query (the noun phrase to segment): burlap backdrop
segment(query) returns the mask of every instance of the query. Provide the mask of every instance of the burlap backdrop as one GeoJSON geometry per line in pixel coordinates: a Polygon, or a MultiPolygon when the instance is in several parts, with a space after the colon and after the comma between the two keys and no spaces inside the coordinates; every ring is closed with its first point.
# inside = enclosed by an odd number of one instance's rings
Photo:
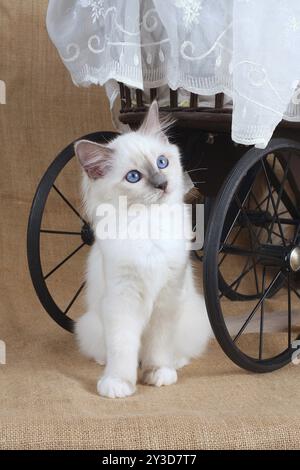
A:
{"type": "MultiPolygon", "coordinates": [[[[43,311],[34,293],[28,273],[26,258],[26,226],[31,201],[39,179],[58,151],[71,141],[88,132],[111,129],[110,115],[103,91],[99,88],[80,89],[75,87],[48,38],[45,27],[46,0],[0,0],[0,79],[7,84],[7,105],[0,105],[1,199],[1,239],[0,338],[7,344],[7,365],[0,365],[0,448],[24,449],[35,448],[125,449],[130,448],[160,449],[279,448],[299,448],[299,370],[292,366],[268,376],[251,375],[240,370],[225,357],[214,341],[206,356],[182,371],[177,385],[160,389],[139,386],[136,396],[125,400],[110,401],[97,396],[95,386],[101,368],[81,357],[76,350],[72,336],[58,327],[43,311]]],[[[59,207],[53,205],[53,219],[60,216],[59,207]]],[[[72,287],[72,276],[64,282],[72,287]]],[[[66,285],[58,285],[62,292],[66,285]]],[[[80,273],[81,266],[73,268],[80,273]]],[[[49,248],[49,257],[54,256],[49,248]]],[[[73,191],[72,180],[68,180],[73,191]]]]}

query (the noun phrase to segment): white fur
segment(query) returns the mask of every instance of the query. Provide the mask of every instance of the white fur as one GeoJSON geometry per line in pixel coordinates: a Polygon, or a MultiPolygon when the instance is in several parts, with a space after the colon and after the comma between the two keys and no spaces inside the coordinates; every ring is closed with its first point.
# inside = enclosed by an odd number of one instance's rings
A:
{"type": "MultiPolygon", "coordinates": [[[[185,240],[147,239],[143,240],[97,239],[90,251],[87,268],[87,313],[77,321],[76,332],[81,352],[106,366],[97,388],[100,395],[108,397],[125,397],[134,393],[137,380],[137,368],[141,365],[143,383],[159,386],[175,383],[177,379],[176,370],[203,352],[211,333],[203,297],[197,292],[185,240]]],[[[83,185],[86,210],[95,227],[95,210],[100,203],[109,202],[118,209],[118,197],[126,195],[130,204],[139,202],[144,204],[143,223],[149,222],[151,203],[183,204],[183,178],[178,149],[159,133],[132,132],[119,137],[109,144],[113,152],[114,163],[108,174],[93,181],[85,175],[83,185]],[[137,169],[146,175],[150,165],[155,168],[157,157],[162,154],[169,159],[169,166],[163,170],[168,180],[168,192],[163,195],[161,190],[151,187],[146,177],[138,183],[131,184],[124,180],[124,176],[130,169],[137,169]]],[[[160,233],[169,231],[168,221],[160,218],[157,222],[160,233]]],[[[191,217],[186,210],[185,218],[191,217]]]]}

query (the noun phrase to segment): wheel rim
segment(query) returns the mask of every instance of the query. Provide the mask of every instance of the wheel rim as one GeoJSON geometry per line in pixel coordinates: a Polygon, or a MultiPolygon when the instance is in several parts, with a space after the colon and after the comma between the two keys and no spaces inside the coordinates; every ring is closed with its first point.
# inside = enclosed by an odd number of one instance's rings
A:
{"type": "Polygon", "coordinates": [[[204,283],[206,300],[211,323],[217,337],[226,354],[239,365],[251,370],[264,372],[278,368],[289,362],[297,346],[294,342],[299,334],[299,314],[295,320],[294,306],[300,297],[299,290],[294,273],[299,264],[298,249],[300,228],[299,191],[295,177],[295,171],[300,161],[300,144],[285,140],[274,139],[265,151],[251,150],[241,159],[226,181],[217,199],[206,236],[204,266],[204,283]],[[227,301],[223,283],[232,288],[236,286],[243,290],[243,295],[236,298],[234,303],[227,301]],[[280,340],[272,344],[274,333],[280,333],[280,340]],[[264,180],[264,191],[257,192],[264,180]],[[281,312],[279,307],[285,304],[286,309],[281,312]]]}
{"type": "MultiPolygon", "coordinates": [[[[46,171],[40,182],[34,197],[29,218],[27,236],[27,252],[29,269],[34,288],[42,305],[51,317],[61,326],[68,331],[73,332],[74,322],[70,315],[84,288],[84,283],[82,279],[79,285],[75,286],[70,297],[65,300],[62,305],[56,298],[52,288],[49,283],[67,264],[87,247],[93,244],[93,232],[88,222],[81,212],[64,192],[63,188],[56,183],[74,157],[73,142],[59,154],[46,171]],[[54,226],[44,225],[45,212],[47,212],[47,204],[53,192],[67,211],[73,214],[78,224],[76,229],[58,228],[56,219],[54,226]],[[58,239],[63,239],[68,248],[67,252],[52,266],[46,269],[43,263],[43,237],[49,237],[48,242],[54,246],[58,245],[58,239]],[[73,241],[77,239],[77,244],[73,241]]],[[[118,134],[111,132],[98,132],[87,135],[81,138],[99,142],[107,142],[118,134]]],[[[56,283],[65,282],[63,277],[61,281],[56,279],[56,283]]],[[[76,187],[76,192],[79,193],[79,187],[76,187]]],[[[68,279],[69,285],[72,280],[68,279]]],[[[63,217],[62,213],[58,216],[63,217]]]]}

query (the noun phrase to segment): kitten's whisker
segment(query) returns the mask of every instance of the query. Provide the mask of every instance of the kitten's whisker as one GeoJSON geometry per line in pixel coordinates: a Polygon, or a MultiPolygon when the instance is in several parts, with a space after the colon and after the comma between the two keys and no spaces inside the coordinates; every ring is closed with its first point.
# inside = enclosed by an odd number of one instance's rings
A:
{"type": "Polygon", "coordinates": [[[185,173],[189,173],[188,174],[192,172],[199,171],[209,170],[207,169],[209,168],[201,167],[200,168],[194,169],[187,171],[183,172],[185,173]]]}
{"type": "Polygon", "coordinates": [[[206,183],[206,181],[192,181],[193,184],[202,184],[206,183]]]}

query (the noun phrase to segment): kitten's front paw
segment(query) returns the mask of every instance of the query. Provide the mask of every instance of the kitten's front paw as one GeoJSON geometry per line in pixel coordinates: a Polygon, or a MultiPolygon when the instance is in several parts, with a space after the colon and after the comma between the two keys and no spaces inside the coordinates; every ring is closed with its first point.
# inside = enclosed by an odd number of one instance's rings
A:
{"type": "Polygon", "coordinates": [[[162,367],[157,369],[147,370],[144,372],[142,380],[145,384],[157,386],[158,387],[166,385],[170,385],[176,383],[177,381],[177,374],[176,370],[171,368],[166,367],[162,367]]]}
{"type": "Polygon", "coordinates": [[[104,397],[113,398],[123,398],[132,395],[135,391],[135,386],[129,382],[120,378],[105,376],[98,381],[97,386],[97,390],[100,395],[104,397]]]}

